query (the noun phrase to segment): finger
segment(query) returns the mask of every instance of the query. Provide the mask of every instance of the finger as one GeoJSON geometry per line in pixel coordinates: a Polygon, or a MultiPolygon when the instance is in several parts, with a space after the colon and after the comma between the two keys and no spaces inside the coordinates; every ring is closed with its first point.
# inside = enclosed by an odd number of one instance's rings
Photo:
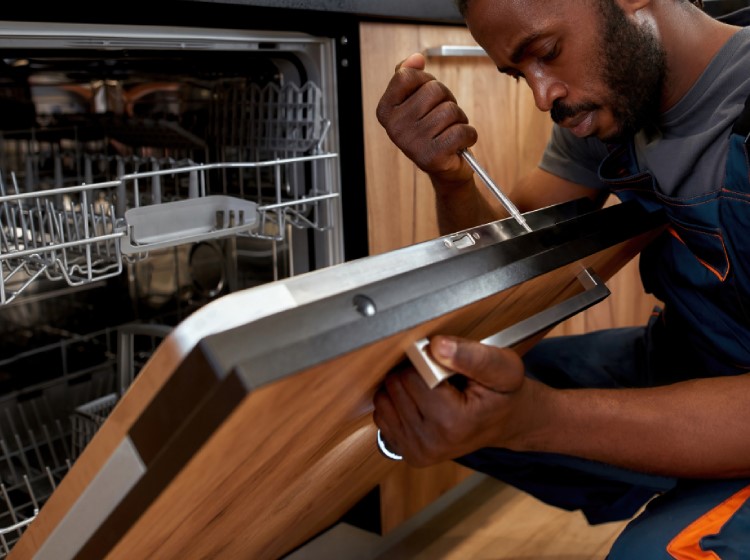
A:
{"type": "Polygon", "coordinates": [[[431,389],[416,371],[413,377],[409,379],[405,387],[417,404],[422,420],[422,424],[413,426],[418,429],[423,429],[429,424],[444,425],[451,422],[455,419],[454,415],[460,408],[463,401],[462,389],[448,382],[441,383],[431,389]]]}
{"type": "Polygon", "coordinates": [[[396,73],[400,68],[411,68],[419,70],[424,70],[426,63],[425,57],[420,53],[413,53],[405,59],[397,64],[395,69],[396,73]]]}
{"type": "Polygon", "coordinates": [[[401,142],[403,150],[419,167],[429,172],[451,172],[459,170],[465,163],[458,155],[459,150],[475,145],[477,138],[476,128],[468,124],[468,118],[464,111],[455,103],[453,96],[443,85],[433,81],[426,84],[415,93],[412,97],[397,108],[393,108],[391,115],[398,115],[398,118],[393,118],[387,132],[394,142],[401,142]],[[408,139],[422,139],[418,142],[419,150],[414,149],[415,143],[408,139]],[[454,158],[444,157],[448,154],[454,154],[454,158]]]}
{"type": "Polygon", "coordinates": [[[400,440],[400,434],[403,434],[403,428],[400,418],[387,393],[384,389],[380,389],[376,393],[374,400],[373,421],[379,429],[381,433],[382,439],[386,441],[388,448],[400,455],[398,443],[393,443],[400,440]]]}
{"type": "Polygon", "coordinates": [[[384,108],[391,107],[397,107],[412,96],[416,91],[426,83],[437,80],[434,76],[426,72],[420,70],[409,68],[401,68],[392,76],[386,89],[381,98],[379,106],[384,108]]]}
{"type": "Polygon", "coordinates": [[[418,373],[412,368],[407,368],[398,372],[389,374],[386,378],[384,383],[384,387],[396,412],[400,418],[401,427],[404,432],[409,432],[424,420],[419,407],[419,400],[425,397],[414,387],[415,383],[413,377],[416,376],[425,388],[427,388],[418,373]]]}
{"type": "Polygon", "coordinates": [[[374,400],[375,408],[373,415],[373,419],[381,431],[381,436],[390,450],[399,455],[404,455],[410,448],[410,442],[416,441],[423,419],[416,399],[422,398],[417,385],[422,384],[422,389],[429,389],[414,368],[406,364],[404,367],[389,373],[381,387],[376,393],[374,400]]]}
{"type": "Polygon", "coordinates": [[[393,429],[403,431],[406,422],[403,417],[409,418],[415,411],[416,405],[404,386],[404,380],[410,370],[415,370],[409,361],[405,361],[387,375],[373,397],[374,411],[377,422],[388,422],[393,429]]]}
{"type": "Polygon", "coordinates": [[[458,373],[464,374],[467,378],[495,391],[503,393],[512,392],[519,389],[524,380],[524,365],[518,354],[509,348],[500,348],[456,337],[435,336],[431,339],[429,348],[432,356],[440,364],[458,373]]]}
{"type": "MultiPolygon", "coordinates": [[[[455,122],[439,121],[440,117],[436,116],[431,136],[431,140],[425,147],[426,152],[424,157],[429,159],[432,154],[439,154],[448,153],[456,155],[455,159],[444,159],[446,168],[441,171],[453,171],[466,164],[464,160],[457,154],[460,150],[471,147],[477,142],[478,134],[475,128],[468,124],[468,120],[458,115],[455,122]]],[[[462,115],[464,113],[455,105],[446,110],[458,109],[462,115]]],[[[426,118],[433,118],[432,114],[426,118]]]]}
{"type": "Polygon", "coordinates": [[[425,83],[415,92],[409,102],[412,112],[411,116],[416,120],[420,119],[441,122],[461,122],[468,123],[468,118],[458,104],[454,95],[443,83],[436,80],[432,80],[425,83]]]}

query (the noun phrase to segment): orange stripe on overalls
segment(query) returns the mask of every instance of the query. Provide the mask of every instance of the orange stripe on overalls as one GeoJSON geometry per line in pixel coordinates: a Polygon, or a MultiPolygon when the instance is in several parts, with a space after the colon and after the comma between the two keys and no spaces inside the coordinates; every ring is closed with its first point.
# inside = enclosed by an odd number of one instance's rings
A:
{"type": "Polygon", "coordinates": [[[740,508],[750,497],[750,486],[747,486],[726,500],[697,519],[677,535],[667,546],[667,552],[676,560],[722,560],[714,551],[704,551],[700,546],[700,540],[706,536],[717,534],[723,526],[740,508]]]}
{"type": "MultiPolygon", "coordinates": [[[[728,266],[726,272],[722,273],[702,259],[698,258],[697,256],[693,255],[701,264],[703,266],[716,276],[719,280],[723,282],[727,277],[729,272],[729,268],[728,266]]],[[[668,226],[667,231],[681,243],[687,247],[688,246],[673,226],[668,226]]],[[[724,248],[725,256],[726,254],[726,248],[724,248]]],[[[722,246],[724,245],[723,238],[722,241],[722,246]]]]}

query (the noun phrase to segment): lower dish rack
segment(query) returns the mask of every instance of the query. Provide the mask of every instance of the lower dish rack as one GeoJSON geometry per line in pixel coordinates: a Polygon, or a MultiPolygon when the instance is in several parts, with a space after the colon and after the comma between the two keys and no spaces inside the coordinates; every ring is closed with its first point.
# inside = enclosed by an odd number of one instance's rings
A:
{"type": "Polygon", "coordinates": [[[46,381],[0,400],[0,558],[5,558],[26,529],[34,520],[42,507],[107,418],[146,360],[171,329],[169,325],[132,323],[83,336],[77,336],[35,351],[26,357],[15,357],[0,361],[0,371],[9,366],[24,367],[43,361],[41,354],[59,355],[66,373],[55,379],[46,381]],[[105,361],[76,367],[74,356],[84,348],[100,348],[105,361]]]}

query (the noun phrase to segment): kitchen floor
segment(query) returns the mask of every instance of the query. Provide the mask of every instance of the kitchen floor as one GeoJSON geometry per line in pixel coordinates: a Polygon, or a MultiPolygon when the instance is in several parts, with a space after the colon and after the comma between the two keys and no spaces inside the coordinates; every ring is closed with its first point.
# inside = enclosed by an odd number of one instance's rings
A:
{"type": "Polygon", "coordinates": [[[339,524],[304,547],[287,556],[287,560],[321,560],[334,558],[338,560],[484,560],[603,560],[615,538],[624,527],[625,522],[590,526],[579,512],[568,512],[548,506],[529,496],[487,477],[475,475],[389,535],[383,537],[346,524],[339,524]]]}

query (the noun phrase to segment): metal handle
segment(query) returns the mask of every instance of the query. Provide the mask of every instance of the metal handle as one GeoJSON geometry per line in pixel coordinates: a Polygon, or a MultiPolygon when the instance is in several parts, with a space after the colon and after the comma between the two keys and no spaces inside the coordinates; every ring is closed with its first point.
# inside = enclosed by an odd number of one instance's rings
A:
{"type": "Polygon", "coordinates": [[[488,56],[486,52],[482,47],[467,45],[440,45],[440,46],[428,48],[424,51],[425,56],[434,58],[447,57],[486,57],[488,56]]]}
{"type": "MultiPolygon", "coordinates": [[[[584,287],[584,291],[560,303],[519,322],[481,341],[484,344],[500,347],[509,347],[519,343],[555,325],[602,300],[610,294],[610,290],[606,286],[601,279],[593,270],[586,268],[578,274],[577,278],[584,287]]],[[[425,349],[429,342],[425,337],[413,343],[406,353],[406,355],[431,389],[455,373],[434,362],[425,349]]]]}

